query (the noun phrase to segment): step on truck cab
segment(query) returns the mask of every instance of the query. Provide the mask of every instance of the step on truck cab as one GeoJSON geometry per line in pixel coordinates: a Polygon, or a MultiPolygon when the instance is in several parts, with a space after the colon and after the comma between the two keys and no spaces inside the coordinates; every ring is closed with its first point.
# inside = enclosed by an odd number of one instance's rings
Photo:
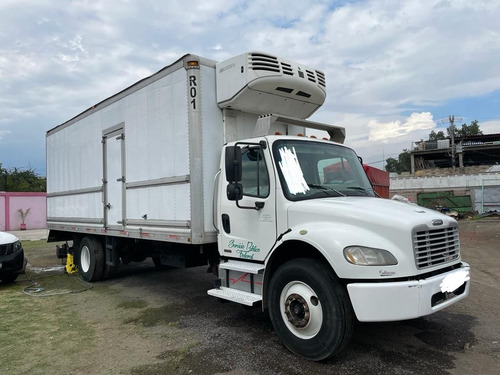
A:
{"type": "Polygon", "coordinates": [[[249,306],[257,305],[268,311],[278,337],[289,350],[311,360],[322,360],[340,353],[350,340],[355,320],[370,322],[411,319],[434,313],[466,297],[469,291],[469,266],[461,260],[457,221],[449,217],[413,204],[378,198],[355,151],[344,145],[345,128],[307,120],[324,102],[326,95],[325,75],[319,70],[265,53],[248,52],[219,63],[189,54],[167,67],[94,106],[70,120],[47,132],[47,168],[49,241],[71,241],[64,251],[73,254],[81,276],[90,282],[114,276],[119,265],[151,257],[157,266],[191,267],[208,264],[217,277],[209,295],[249,306]],[[306,131],[323,132],[325,139],[305,137],[306,131]]]}

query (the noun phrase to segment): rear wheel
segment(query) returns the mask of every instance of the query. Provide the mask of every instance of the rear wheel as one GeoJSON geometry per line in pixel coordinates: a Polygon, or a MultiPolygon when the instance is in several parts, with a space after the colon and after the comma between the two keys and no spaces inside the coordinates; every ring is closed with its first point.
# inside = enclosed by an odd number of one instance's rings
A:
{"type": "Polygon", "coordinates": [[[83,279],[87,281],[97,281],[102,278],[104,269],[104,253],[102,244],[96,237],[85,237],[81,240],[78,261],[78,266],[79,272],[83,279]]]}
{"type": "Polygon", "coordinates": [[[278,336],[283,344],[291,351],[307,359],[317,361],[323,360],[340,353],[345,347],[351,338],[353,327],[353,311],[344,286],[340,284],[331,270],[323,263],[315,259],[304,258],[292,260],[280,267],[272,277],[269,287],[269,310],[272,323],[278,336]]]}

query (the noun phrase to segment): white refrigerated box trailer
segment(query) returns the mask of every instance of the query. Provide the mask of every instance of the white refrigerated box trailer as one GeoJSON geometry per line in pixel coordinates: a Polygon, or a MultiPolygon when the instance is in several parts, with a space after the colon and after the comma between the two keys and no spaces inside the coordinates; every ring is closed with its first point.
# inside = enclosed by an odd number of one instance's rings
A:
{"type": "Polygon", "coordinates": [[[215,97],[215,62],[192,56],[186,56],[169,67],[100,103],[47,133],[47,170],[48,228],[52,230],[76,231],[81,230],[99,233],[198,244],[217,241],[212,218],[213,181],[218,168],[223,136],[221,130],[222,114],[215,97]],[[192,69],[193,75],[186,74],[186,61],[199,61],[199,69],[192,69]]]}

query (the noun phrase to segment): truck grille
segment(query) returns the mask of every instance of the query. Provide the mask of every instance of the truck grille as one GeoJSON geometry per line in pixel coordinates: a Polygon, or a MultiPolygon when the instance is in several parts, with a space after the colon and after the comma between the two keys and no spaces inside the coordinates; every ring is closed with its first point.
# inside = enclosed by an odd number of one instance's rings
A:
{"type": "Polygon", "coordinates": [[[460,252],[458,228],[455,226],[451,226],[451,227],[431,229],[424,227],[415,228],[413,232],[413,245],[416,265],[418,269],[423,269],[454,261],[460,257],[460,252]]]}
{"type": "Polygon", "coordinates": [[[11,244],[6,244],[4,245],[0,245],[0,256],[9,255],[13,253],[13,245],[11,244]]]}

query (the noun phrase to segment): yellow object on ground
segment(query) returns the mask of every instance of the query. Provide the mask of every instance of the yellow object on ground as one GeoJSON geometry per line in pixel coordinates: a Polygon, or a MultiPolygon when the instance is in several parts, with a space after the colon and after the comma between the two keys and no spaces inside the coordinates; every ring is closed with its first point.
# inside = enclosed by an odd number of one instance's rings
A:
{"type": "Polygon", "coordinates": [[[66,265],[65,267],[68,274],[76,273],[77,271],[77,267],[74,263],[74,256],[71,254],[67,254],[66,265]]]}

